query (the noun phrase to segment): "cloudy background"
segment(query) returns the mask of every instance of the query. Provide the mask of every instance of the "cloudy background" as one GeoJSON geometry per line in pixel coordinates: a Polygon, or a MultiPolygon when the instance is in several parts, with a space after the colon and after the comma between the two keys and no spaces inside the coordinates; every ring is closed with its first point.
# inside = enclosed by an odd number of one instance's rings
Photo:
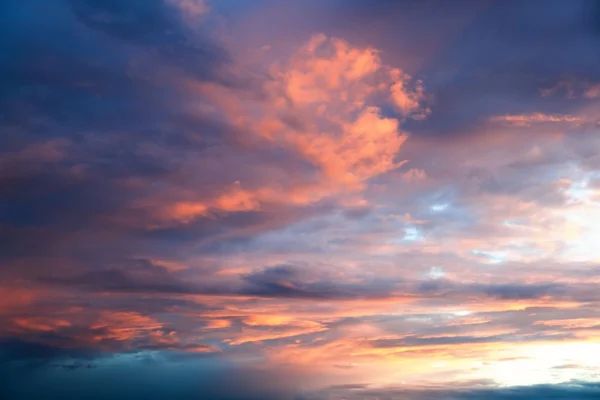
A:
{"type": "Polygon", "coordinates": [[[459,1],[425,0],[255,0],[9,0],[0,3],[0,367],[2,399],[129,398],[334,400],[339,399],[597,399],[600,395],[600,55],[600,5],[594,0],[459,1]]]}

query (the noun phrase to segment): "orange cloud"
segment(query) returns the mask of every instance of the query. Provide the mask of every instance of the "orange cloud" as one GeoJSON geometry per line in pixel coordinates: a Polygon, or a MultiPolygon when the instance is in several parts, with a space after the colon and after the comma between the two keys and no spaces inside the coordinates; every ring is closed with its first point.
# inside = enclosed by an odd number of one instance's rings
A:
{"type": "Polygon", "coordinates": [[[227,328],[231,326],[231,321],[223,319],[212,319],[207,322],[207,323],[205,327],[207,329],[220,329],[227,328]]]}
{"type": "Polygon", "coordinates": [[[17,318],[13,319],[13,323],[20,328],[27,330],[47,332],[55,331],[57,329],[61,327],[66,327],[71,326],[70,322],[66,320],[61,320],[52,318],[38,317],[24,317],[22,318],[17,318]]]}
{"type": "Polygon", "coordinates": [[[321,168],[325,177],[349,187],[359,187],[361,182],[374,176],[401,166],[404,162],[395,162],[394,157],[402,144],[406,140],[406,136],[398,135],[398,121],[394,119],[381,117],[377,108],[369,107],[362,112],[354,122],[342,124],[342,133],[340,137],[331,137],[318,134],[301,135],[290,139],[306,157],[321,168]]]}
{"type": "Polygon", "coordinates": [[[164,325],[151,318],[135,312],[102,312],[98,320],[91,325],[89,329],[96,330],[104,330],[104,333],[94,335],[94,340],[99,341],[108,339],[123,340],[129,340],[145,334],[148,331],[159,329],[164,325]]]}
{"type": "Polygon", "coordinates": [[[250,315],[244,319],[244,324],[251,326],[273,326],[286,325],[293,319],[289,316],[285,315],[250,315]]]}
{"type": "Polygon", "coordinates": [[[260,210],[263,204],[306,205],[334,196],[344,197],[363,190],[371,178],[398,168],[405,162],[396,158],[407,136],[400,128],[405,117],[422,118],[426,113],[424,87],[401,70],[384,65],[376,49],[356,47],[341,39],[321,35],[314,36],[287,59],[276,62],[269,69],[270,79],[263,82],[263,96],[259,98],[213,83],[192,82],[188,86],[210,101],[198,107],[200,112],[222,118],[248,134],[244,140],[247,146],[263,143],[282,147],[314,166],[317,172],[316,176],[282,176],[257,186],[246,185],[244,181],[236,182],[233,187],[225,188],[215,195],[195,200],[171,201],[162,211],[163,218],[177,220],[184,223],[208,216],[214,211],[237,212],[260,210]],[[395,116],[383,116],[381,107],[384,103],[396,107],[401,114],[395,116]]]}
{"type": "MultiPolygon", "coordinates": [[[[329,38],[323,35],[316,35],[284,64],[275,66],[271,71],[276,80],[267,86],[276,101],[273,107],[280,112],[293,113],[301,117],[303,128],[289,129],[283,124],[274,122],[262,133],[264,137],[291,145],[322,170],[325,178],[352,187],[360,187],[360,182],[397,167],[403,163],[394,161],[394,157],[407,137],[399,131],[400,119],[382,117],[380,108],[376,104],[376,98],[387,92],[401,111],[407,114],[422,109],[423,90],[420,85],[415,91],[407,88],[410,77],[399,70],[383,65],[376,50],[371,48],[356,48],[341,39],[329,38]],[[295,107],[291,109],[285,101],[280,101],[282,91],[295,107]]],[[[278,120],[276,114],[266,121],[278,120]]]]}

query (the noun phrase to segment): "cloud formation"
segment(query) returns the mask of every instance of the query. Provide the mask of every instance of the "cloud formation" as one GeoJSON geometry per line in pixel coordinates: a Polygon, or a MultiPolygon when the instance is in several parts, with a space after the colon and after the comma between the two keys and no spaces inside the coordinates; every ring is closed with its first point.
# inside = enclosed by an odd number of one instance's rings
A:
{"type": "Polygon", "coordinates": [[[543,5],[462,0],[450,7],[440,1],[258,1],[246,4],[224,1],[175,0],[121,1],[24,0],[0,5],[0,56],[0,200],[0,372],[9,378],[0,387],[0,396],[12,399],[46,397],[149,398],[158,397],[234,399],[437,398],[463,399],[544,397],[590,399],[598,395],[599,282],[600,154],[598,92],[600,59],[596,50],[599,8],[593,1],[547,1],[543,5]]]}

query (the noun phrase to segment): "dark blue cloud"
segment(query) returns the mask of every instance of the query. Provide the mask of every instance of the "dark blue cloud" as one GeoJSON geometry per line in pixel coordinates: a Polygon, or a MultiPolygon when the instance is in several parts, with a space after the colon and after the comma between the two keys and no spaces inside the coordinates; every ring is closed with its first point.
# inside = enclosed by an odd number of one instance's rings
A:
{"type": "Polygon", "coordinates": [[[207,39],[193,35],[186,31],[186,24],[182,22],[176,10],[163,0],[133,1],[111,0],[107,1],[97,0],[70,0],[69,5],[80,22],[92,29],[100,31],[123,41],[144,47],[148,47],[157,52],[163,62],[169,63],[182,68],[196,77],[205,78],[215,78],[217,68],[227,55],[221,48],[207,39]]]}
{"type": "Polygon", "coordinates": [[[10,134],[0,137],[0,193],[0,218],[9,226],[58,225],[81,224],[100,214],[113,214],[141,194],[133,194],[114,181],[133,177],[150,181],[163,179],[178,168],[174,161],[139,151],[144,144],[166,145],[175,153],[179,149],[203,148],[211,134],[224,129],[217,124],[181,111],[182,98],[179,88],[157,75],[162,67],[174,66],[196,79],[215,79],[226,61],[225,51],[196,32],[188,32],[174,10],[162,1],[55,1],[26,0],[22,2],[7,2],[2,6],[0,56],[0,127],[10,134]],[[9,157],[53,139],[64,145],[64,156],[44,163],[42,152],[16,157],[9,157]],[[191,128],[198,132],[194,141],[188,136],[191,128]]]}
{"type": "MultiPolygon", "coordinates": [[[[225,85],[245,85],[244,79],[233,80],[225,75],[230,62],[227,52],[199,26],[189,26],[172,3],[160,0],[58,1],[26,0],[3,2],[0,23],[0,128],[5,133],[0,138],[0,259],[15,260],[25,257],[74,257],[85,264],[109,257],[125,257],[136,250],[173,248],[173,244],[210,237],[233,228],[259,225],[278,216],[261,214],[225,216],[223,221],[203,221],[181,227],[172,226],[150,229],[153,211],[141,209],[137,204],[175,187],[187,187],[198,176],[205,197],[225,183],[231,185],[233,172],[223,169],[223,175],[204,173],[201,165],[184,171],[184,162],[201,159],[215,147],[234,153],[236,130],[226,123],[190,110],[187,103],[200,100],[180,81],[215,82],[225,85]],[[94,239],[98,234],[108,240],[100,244],[94,239]]],[[[282,155],[256,152],[256,159],[272,159],[282,155]]]]}
{"type": "Polygon", "coordinates": [[[22,353],[19,361],[14,357],[10,360],[2,356],[4,347],[0,347],[0,371],[3,376],[0,386],[0,395],[6,400],[83,398],[90,399],[161,399],[173,397],[180,399],[190,399],[207,398],[219,400],[229,400],[292,399],[295,392],[294,386],[286,376],[276,371],[259,369],[252,365],[240,367],[223,360],[194,357],[182,357],[166,352],[147,351],[135,353],[120,353],[83,359],[70,356],[65,352],[44,364],[31,365],[31,358],[22,353]]]}
{"type": "Polygon", "coordinates": [[[431,114],[425,121],[408,121],[406,127],[415,134],[444,138],[475,134],[488,117],[500,114],[520,114],[536,112],[553,113],[568,113],[579,108],[589,100],[579,98],[568,99],[565,92],[542,98],[540,90],[551,87],[564,80],[600,81],[600,57],[596,50],[598,42],[598,3],[593,0],[577,0],[566,2],[558,0],[521,2],[517,1],[464,1],[448,3],[441,0],[413,1],[388,1],[374,2],[358,0],[345,2],[335,2],[338,19],[326,29],[339,25],[338,34],[354,37],[358,41],[369,37],[369,44],[381,48],[384,59],[391,59],[424,81],[428,92],[432,95],[431,114]]]}
{"type": "Polygon", "coordinates": [[[447,46],[421,70],[435,98],[431,116],[422,123],[414,123],[412,127],[418,132],[431,135],[468,134],[481,125],[485,118],[495,115],[541,112],[548,113],[569,113],[585,104],[586,99],[567,99],[565,94],[543,98],[539,90],[552,87],[562,80],[577,78],[595,82],[600,81],[599,69],[600,58],[595,50],[599,37],[594,31],[593,15],[597,12],[597,3],[589,0],[567,2],[559,1],[532,1],[525,3],[515,1],[489,2],[462,31],[456,41],[447,46]]]}

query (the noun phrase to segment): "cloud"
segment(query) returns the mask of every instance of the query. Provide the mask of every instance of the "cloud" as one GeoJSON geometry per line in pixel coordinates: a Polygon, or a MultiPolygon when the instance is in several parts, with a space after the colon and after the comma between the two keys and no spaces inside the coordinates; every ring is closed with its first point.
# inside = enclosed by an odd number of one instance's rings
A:
{"type": "Polygon", "coordinates": [[[305,115],[316,113],[317,118],[300,130],[262,133],[273,140],[281,140],[294,146],[309,160],[320,167],[327,178],[351,185],[402,165],[393,160],[405,139],[399,132],[399,120],[382,117],[377,103],[368,104],[388,92],[394,103],[405,114],[422,111],[423,90],[420,85],[416,90],[407,87],[411,78],[399,70],[383,65],[375,49],[354,48],[348,43],[339,39],[319,35],[314,37],[290,59],[286,66],[275,67],[272,73],[277,81],[270,89],[274,92],[283,92],[295,108],[283,112],[301,113],[305,115]],[[322,132],[313,132],[316,128],[322,132]]]}
{"type": "Polygon", "coordinates": [[[463,398],[594,393],[592,384],[506,389],[481,386],[596,379],[598,316],[597,190],[599,141],[594,88],[599,80],[596,13],[585,1],[550,1],[542,8],[526,4],[425,1],[277,2],[131,1],[26,1],[0,5],[0,53],[6,61],[0,69],[0,213],[0,356],[8,362],[9,376],[0,396],[18,398],[75,396],[120,397],[235,398],[436,397],[463,398]],[[408,388],[433,383],[440,387],[421,391],[408,388]],[[312,386],[333,386],[330,390],[311,394],[312,386]],[[386,386],[391,382],[401,385],[404,392],[386,386]]]}
{"type": "Polygon", "coordinates": [[[361,292],[353,293],[351,286],[345,290],[326,278],[321,280],[315,281],[309,275],[303,274],[299,268],[285,265],[280,265],[250,274],[244,278],[251,285],[244,291],[249,294],[266,296],[285,297],[310,298],[315,299],[322,298],[351,297],[360,296],[361,292]]]}
{"type": "Polygon", "coordinates": [[[586,89],[584,95],[586,98],[593,99],[600,97],[600,85],[592,85],[586,89]]]}
{"type": "Polygon", "coordinates": [[[546,115],[538,113],[528,115],[509,115],[493,117],[490,119],[494,122],[502,122],[517,126],[530,126],[537,123],[580,123],[584,121],[579,117],[564,115],[546,115]]]}
{"type": "Polygon", "coordinates": [[[209,396],[215,399],[233,400],[240,399],[292,399],[296,390],[288,376],[293,371],[264,369],[256,366],[237,366],[227,362],[204,359],[193,359],[173,357],[166,353],[146,353],[137,355],[125,354],[115,354],[110,357],[100,357],[92,359],[92,364],[74,360],[37,366],[35,370],[16,363],[3,363],[2,372],[9,379],[2,382],[0,392],[14,398],[30,398],[42,395],[50,399],[58,399],[71,396],[99,399],[108,397],[117,399],[130,398],[160,399],[167,393],[175,394],[182,399],[192,399],[201,396],[209,396]],[[43,379],[43,374],[53,374],[53,379],[43,379]],[[107,379],[116,384],[108,386],[104,383],[107,379]],[[36,382],[27,386],[26,382],[36,382]]]}
{"type": "Polygon", "coordinates": [[[300,398],[308,400],[333,399],[340,395],[350,399],[368,397],[375,399],[388,398],[392,396],[399,399],[418,399],[443,398],[454,400],[473,399],[512,399],[517,400],[534,398],[579,399],[583,400],[596,398],[599,392],[597,384],[572,382],[572,384],[552,385],[543,385],[526,387],[504,388],[477,388],[462,390],[447,390],[441,389],[403,391],[391,389],[361,388],[332,388],[328,391],[300,398]]]}
{"type": "Polygon", "coordinates": [[[580,79],[569,77],[557,82],[554,86],[540,90],[540,93],[545,97],[561,94],[565,95],[569,99],[585,98],[586,99],[597,99],[600,95],[600,85],[580,79]]]}
{"type": "Polygon", "coordinates": [[[177,7],[181,9],[182,12],[189,16],[193,18],[197,18],[203,15],[208,12],[209,7],[205,0],[170,0],[170,3],[177,7]]]}
{"type": "Polygon", "coordinates": [[[84,1],[71,1],[70,6],[77,19],[90,28],[140,46],[152,46],[160,56],[162,61],[181,68],[186,72],[198,77],[209,77],[214,70],[209,67],[218,65],[215,61],[223,60],[225,56],[223,50],[210,41],[196,35],[192,36],[186,30],[185,26],[180,25],[169,7],[169,3],[174,3],[187,14],[193,17],[205,12],[205,7],[201,1],[191,1],[167,2],[159,0],[153,0],[143,3],[133,3],[129,4],[121,2],[107,3],[95,0],[84,1]]]}

